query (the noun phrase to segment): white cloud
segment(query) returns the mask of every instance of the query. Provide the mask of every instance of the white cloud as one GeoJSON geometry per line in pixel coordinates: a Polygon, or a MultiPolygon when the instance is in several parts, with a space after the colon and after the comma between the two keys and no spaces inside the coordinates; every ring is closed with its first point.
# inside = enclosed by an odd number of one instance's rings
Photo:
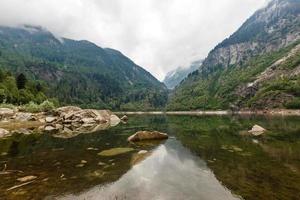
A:
{"type": "Polygon", "coordinates": [[[30,24],[43,26],[57,35],[75,39],[84,39],[92,41],[102,47],[108,47],[118,49],[137,63],[149,71],[161,80],[167,72],[181,65],[186,65],[192,61],[200,58],[204,58],[211,49],[219,42],[232,33],[253,13],[258,9],[265,5],[268,0],[183,0],[63,0],[0,0],[0,24],[6,25],[30,24]]]}

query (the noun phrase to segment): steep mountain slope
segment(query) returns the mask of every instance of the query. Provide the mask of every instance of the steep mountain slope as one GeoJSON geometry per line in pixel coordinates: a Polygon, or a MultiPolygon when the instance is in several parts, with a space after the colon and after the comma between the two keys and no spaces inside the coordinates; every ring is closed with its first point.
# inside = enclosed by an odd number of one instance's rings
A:
{"type": "Polygon", "coordinates": [[[192,63],[191,64],[188,68],[179,67],[176,69],[169,72],[168,72],[163,81],[163,82],[169,89],[173,89],[192,72],[198,69],[201,65],[203,60],[199,60],[192,63]]]}
{"type": "Polygon", "coordinates": [[[41,27],[25,26],[20,28],[4,27],[0,27],[0,67],[10,70],[16,73],[22,72],[34,79],[42,80],[49,86],[48,95],[52,97],[56,97],[64,104],[75,104],[87,107],[94,107],[126,110],[143,109],[152,109],[164,106],[167,97],[165,85],[161,83],[148,72],[134,63],[128,58],[118,51],[111,49],[106,49],[99,47],[92,43],[87,41],[79,41],[63,38],[57,38],[51,33],[41,27]]]}
{"type": "Polygon", "coordinates": [[[259,10],[244,23],[235,33],[218,45],[212,50],[204,61],[201,67],[182,83],[173,94],[171,99],[168,105],[168,109],[175,110],[200,109],[218,109],[265,108],[279,108],[283,107],[294,108],[300,107],[300,65],[300,54],[299,50],[300,28],[300,0],[273,0],[264,8],[259,10]]]}

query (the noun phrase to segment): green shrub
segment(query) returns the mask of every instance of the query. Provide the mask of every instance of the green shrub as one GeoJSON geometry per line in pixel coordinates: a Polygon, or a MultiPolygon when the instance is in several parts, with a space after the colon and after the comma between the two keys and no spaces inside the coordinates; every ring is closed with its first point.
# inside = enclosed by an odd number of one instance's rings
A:
{"type": "Polygon", "coordinates": [[[300,98],[297,98],[292,101],[286,104],[285,107],[289,109],[300,109],[300,98]]]}
{"type": "Polygon", "coordinates": [[[42,102],[39,106],[41,110],[42,111],[46,112],[54,109],[55,107],[54,103],[50,101],[46,100],[43,102],[42,102]]]}
{"type": "Polygon", "coordinates": [[[0,108],[5,108],[14,109],[16,106],[12,104],[5,103],[1,103],[0,106],[0,108]]]}
{"type": "Polygon", "coordinates": [[[44,101],[44,102],[40,104],[35,104],[37,103],[33,102],[32,101],[27,104],[23,105],[21,108],[22,111],[35,113],[38,112],[46,112],[51,110],[55,108],[54,103],[48,100],[44,101]]]}

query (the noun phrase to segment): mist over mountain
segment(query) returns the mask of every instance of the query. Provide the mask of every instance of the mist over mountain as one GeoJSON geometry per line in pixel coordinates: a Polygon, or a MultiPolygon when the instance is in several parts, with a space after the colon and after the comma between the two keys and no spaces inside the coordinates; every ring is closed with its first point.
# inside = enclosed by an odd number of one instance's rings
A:
{"type": "Polygon", "coordinates": [[[199,60],[192,63],[187,67],[178,67],[178,68],[167,73],[163,81],[163,82],[169,89],[173,89],[183,80],[191,73],[199,68],[200,68],[201,64],[202,64],[203,60],[199,60]]]}
{"type": "Polygon", "coordinates": [[[163,107],[166,102],[166,87],[148,72],[136,64],[117,50],[106,48],[102,48],[88,41],[77,41],[65,38],[59,38],[41,27],[27,26],[20,27],[0,27],[0,67],[16,74],[23,73],[32,79],[41,81],[48,86],[47,94],[51,97],[55,97],[63,104],[71,104],[80,105],[84,107],[97,107],[121,110],[142,109],[153,109],[159,107],[163,107]]]}
{"type": "Polygon", "coordinates": [[[255,109],[262,108],[293,108],[300,107],[300,79],[299,75],[300,71],[300,52],[299,48],[300,30],[300,0],[273,0],[264,8],[257,11],[233,34],[215,47],[209,54],[197,72],[183,81],[175,90],[168,105],[168,109],[177,110],[202,109],[208,109],[251,108],[255,109]]]}

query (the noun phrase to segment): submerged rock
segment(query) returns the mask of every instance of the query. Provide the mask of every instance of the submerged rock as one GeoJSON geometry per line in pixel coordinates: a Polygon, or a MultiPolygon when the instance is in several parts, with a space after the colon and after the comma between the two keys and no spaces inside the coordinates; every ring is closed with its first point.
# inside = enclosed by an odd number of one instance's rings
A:
{"type": "Polygon", "coordinates": [[[133,154],[132,158],[131,159],[131,164],[132,166],[135,165],[139,164],[141,162],[151,155],[151,152],[149,152],[146,150],[141,150],[137,153],[133,154]]]}
{"type": "Polygon", "coordinates": [[[247,131],[250,133],[255,136],[258,136],[263,134],[263,133],[267,130],[262,127],[258,125],[254,125],[251,130],[247,131]]]}
{"type": "Polygon", "coordinates": [[[135,150],[132,148],[113,148],[111,149],[105,150],[100,152],[99,154],[98,152],[98,155],[103,156],[115,156],[121,154],[127,153],[135,150]]]}
{"type": "Polygon", "coordinates": [[[18,181],[23,182],[31,181],[37,178],[37,176],[29,175],[31,176],[27,176],[23,177],[17,179],[18,181]]]}
{"type": "Polygon", "coordinates": [[[165,133],[160,132],[156,131],[139,131],[134,134],[135,135],[130,136],[127,140],[131,142],[146,140],[161,140],[169,138],[167,137],[169,136],[165,133]]]}

